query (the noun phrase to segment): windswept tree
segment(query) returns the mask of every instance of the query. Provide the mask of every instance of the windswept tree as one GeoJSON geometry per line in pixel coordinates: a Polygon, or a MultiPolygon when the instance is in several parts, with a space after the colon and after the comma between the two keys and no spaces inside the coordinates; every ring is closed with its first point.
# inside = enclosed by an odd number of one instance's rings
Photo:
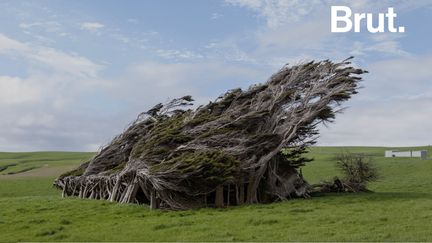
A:
{"type": "Polygon", "coordinates": [[[76,169],[61,176],[55,181],[55,185],[63,190],[63,195],[130,203],[148,204],[153,208],[183,209],[207,206],[222,206],[283,200],[293,197],[309,197],[309,186],[297,169],[310,160],[303,157],[307,147],[315,143],[318,133],[317,124],[333,121],[336,113],[340,111],[342,103],[357,93],[358,84],[364,71],[350,66],[349,59],[337,64],[327,60],[318,62],[310,62],[295,66],[285,66],[265,83],[255,85],[246,90],[236,89],[227,92],[208,104],[201,106],[194,110],[188,108],[193,102],[192,96],[186,96],[173,100],[166,104],[159,104],[148,111],[143,113],[121,134],[105,147],[93,158],[76,169]]]}

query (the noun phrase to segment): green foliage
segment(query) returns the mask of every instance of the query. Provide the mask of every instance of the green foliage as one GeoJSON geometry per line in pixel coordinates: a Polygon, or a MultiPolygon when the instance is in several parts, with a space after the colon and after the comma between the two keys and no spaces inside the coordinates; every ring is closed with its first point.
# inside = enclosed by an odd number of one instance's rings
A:
{"type": "Polygon", "coordinates": [[[343,172],[344,176],[343,180],[354,189],[358,191],[367,190],[367,184],[370,182],[376,181],[379,177],[377,168],[372,165],[371,158],[366,156],[362,154],[358,154],[345,152],[337,155],[336,158],[337,162],[336,164],[339,169],[343,172]]]}
{"type": "Polygon", "coordinates": [[[204,133],[199,136],[201,138],[206,138],[214,136],[223,134],[227,134],[233,131],[233,129],[226,127],[222,127],[224,128],[217,128],[211,129],[208,131],[204,133]]]}
{"type": "Polygon", "coordinates": [[[108,173],[109,174],[113,174],[122,170],[125,168],[126,164],[127,163],[123,162],[108,170],[107,169],[108,173]]]}
{"type": "Polygon", "coordinates": [[[208,106],[207,108],[211,110],[211,114],[214,116],[218,116],[222,114],[222,112],[226,110],[231,104],[242,92],[243,91],[239,88],[235,89],[233,89],[218,97],[218,102],[211,102],[208,106]]]}
{"type": "Polygon", "coordinates": [[[155,155],[161,156],[170,151],[167,149],[160,149],[163,148],[167,148],[192,140],[192,137],[184,134],[181,129],[184,125],[184,121],[186,113],[173,115],[172,117],[166,118],[156,123],[155,127],[151,132],[150,137],[146,137],[141,140],[136,144],[132,150],[131,155],[132,158],[137,158],[145,154],[148,156],[155,155]]]}
{"type": "Polygon", "coordinates": [[[208,110],[202,110],[202,111],[198,113],[190,120],[184,125],[188,126],[195,127],[195,126],[203,124],[217,119],[219,116],[212,115],[208,110]]]}
{"type": "Polygon", "coordinates": [[[60,174],[60,178],[63,178],[69,176],[80,176],[84,174],[85,170],[85,168],[83,167],[78,167],[78,168],[67,172],[61,175],[60,174]]]}
{"type": "Polygon", "coordinates": [[[279,153],[284,156],[282,156],[281,160],[285,163],[295,168],[298,168],[305,165],[308,162],[314,161],[312,160],[314,159],[305,157],[304,154],[308,153],[308,150],[304,147],[299,147],[297,148],[288,148],[284,149],[279,153]]]}
{"type": "Polygon", "coordinates": [[[179,154],[179,155],[154,166],[150,169],[154,172],[160,172],[174,168],[176,168],[177,173],[182,174],[192,173],[197,175],[202,183],[206,183],[209,185],[216,185],[232,179],[237,170],[238,166],[240,162],[230,155],[218,150],[203,150],[205,151],[186,152],[179,154]]]}
{"type": "MultiPolygon", "coordinates": [[[[318,115],[318,118],[324,121],[332,121],[335,117],[335,113],[332,108],[333,107],[328,106],[327,107],[321,110],[318,115]]],[[[346,99],[347,99],[350,97],[348,96],[346,99]]]]}

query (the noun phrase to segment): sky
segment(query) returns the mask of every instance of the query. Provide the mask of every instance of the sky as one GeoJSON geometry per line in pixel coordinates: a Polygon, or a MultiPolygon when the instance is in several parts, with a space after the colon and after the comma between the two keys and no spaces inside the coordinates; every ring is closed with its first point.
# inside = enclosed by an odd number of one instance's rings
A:
{"type": "Polygon", "coordinates": [[[432,144],[432,27],[432,0],[396,1],[247,0],[203,1],[199,0],[117,1],[110,0],[76,1],[53,0],[23,1],[3,1],[0,7],[0,151],[96,151],[125,129],[137,115],[158,103],[189,94],[193,96],[198,104],[205,104],[227,90],[239,87],[246,88],[255,83],[264,82],[285,64],[294,65],[307,61],[327,59],[338,61],[354,56],[353,64],[369,71],[364,77],[361,92],[345,103],[346,111],[337,116],[334,123],[322,127],[318,145],[347,146],[408,146],[432,144]],[[385,13],[390,6],[397,12],[396,24],[405,26],[405,33],[368,33],[363,22],[361,33],[330,33],[330,9],[332,5],[349,6],[353,12],[385,13]]]}

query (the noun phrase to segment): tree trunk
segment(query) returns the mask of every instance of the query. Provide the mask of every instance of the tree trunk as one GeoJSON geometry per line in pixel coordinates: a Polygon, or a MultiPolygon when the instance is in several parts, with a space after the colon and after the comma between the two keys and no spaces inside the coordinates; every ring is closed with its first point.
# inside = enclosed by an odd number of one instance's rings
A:
{"type": "Polygon", "coordinates": [[[245,184],[241,183],[239,187],[239,200],[238,204],[240,205],[244,203],[245,199],[245,189],[244,191],[245,184]]]}
{"type": "Polygon", "coordinates": [[[67,185],[68,185],[66,181],[62,192],[62,197],[63,199],[66,195],[67,185]]]}
{"type": "Polygon", "coordinates": [[[156,191],[154,190],[151,191],[150,200],[150,209],[155,209],[159,208],[159,205],[158,200],[156,196],[156,191]]]}
{"type": "Polygon", "coordinates": [[[220,208],[224,206],[224,202],[223,187],[222,185],[221,185],[217,187],[215,193],[215,207],[216,207],[220,208]]]}
{"type": "Polygon", "coordinates": [[[131,192],[128,199],[127,203],[133,203],[137,193],[139,186],[138,182],[136,181],[138,180],[135,180],[132,186],[131,192]]]}
{"type": "Polygon", "coordinates": [[[226,206],[228,207],[230,204],[230,184],[228,184],[227,189],[227,201],[226,206]]]}
{"type": "Polygon", "coordinates": [[[254,171],[252,172],[251,170],[249,177],[249,181],[247,189],[246,202],[249,204],[258,202],[257,201],[257,187],[255,186],[257,178],[255,178],[256,174],[256,172],[254,171]]]}
{"type": "Polygon", "coordinates": [[[120,182],[120,177],[117,177],[117,179],[113,189],[112,192],[110,199],[109,198],[110,202],[111,202],[115,201],[117,194],[118,188],[119,190],[120,182]]]}

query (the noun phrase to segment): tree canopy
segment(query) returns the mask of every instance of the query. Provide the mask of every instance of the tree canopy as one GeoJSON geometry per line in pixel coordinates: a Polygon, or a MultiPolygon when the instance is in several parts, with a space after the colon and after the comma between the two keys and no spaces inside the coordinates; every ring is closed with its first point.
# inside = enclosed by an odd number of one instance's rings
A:
{"type": "Polygon", "coordinates": [[[186,96],[172,100],[166,104],[158,104],[148,111],[141,113],[133,123],[121,134],[116,137],[93,158],[76,169],[63,175],[55,181],[55,185],[63,190],[64,196],[75,196],[116,201],[123,203],[145,203],[155,207],[182,209],[209,205],[220,206],[234,204],[264,202],[286,199],[295,196],[308,197],[309,186],[302,176],[297,172],[297,168],[310,161],[303,157],[307,147],[315,143],[318,135],[317,125],[321,123],[332,122],[336,114],[341,111],[341,104],[356,93],[364,70],[352,67],[348,59],[339,63],[328,61],[310,62],[294,66],[285,66],[263,83],[255,85],[246,90],[233,89],[220,96],[215,101],[190,110],[193,100],[191,96],[186,96]]]}

